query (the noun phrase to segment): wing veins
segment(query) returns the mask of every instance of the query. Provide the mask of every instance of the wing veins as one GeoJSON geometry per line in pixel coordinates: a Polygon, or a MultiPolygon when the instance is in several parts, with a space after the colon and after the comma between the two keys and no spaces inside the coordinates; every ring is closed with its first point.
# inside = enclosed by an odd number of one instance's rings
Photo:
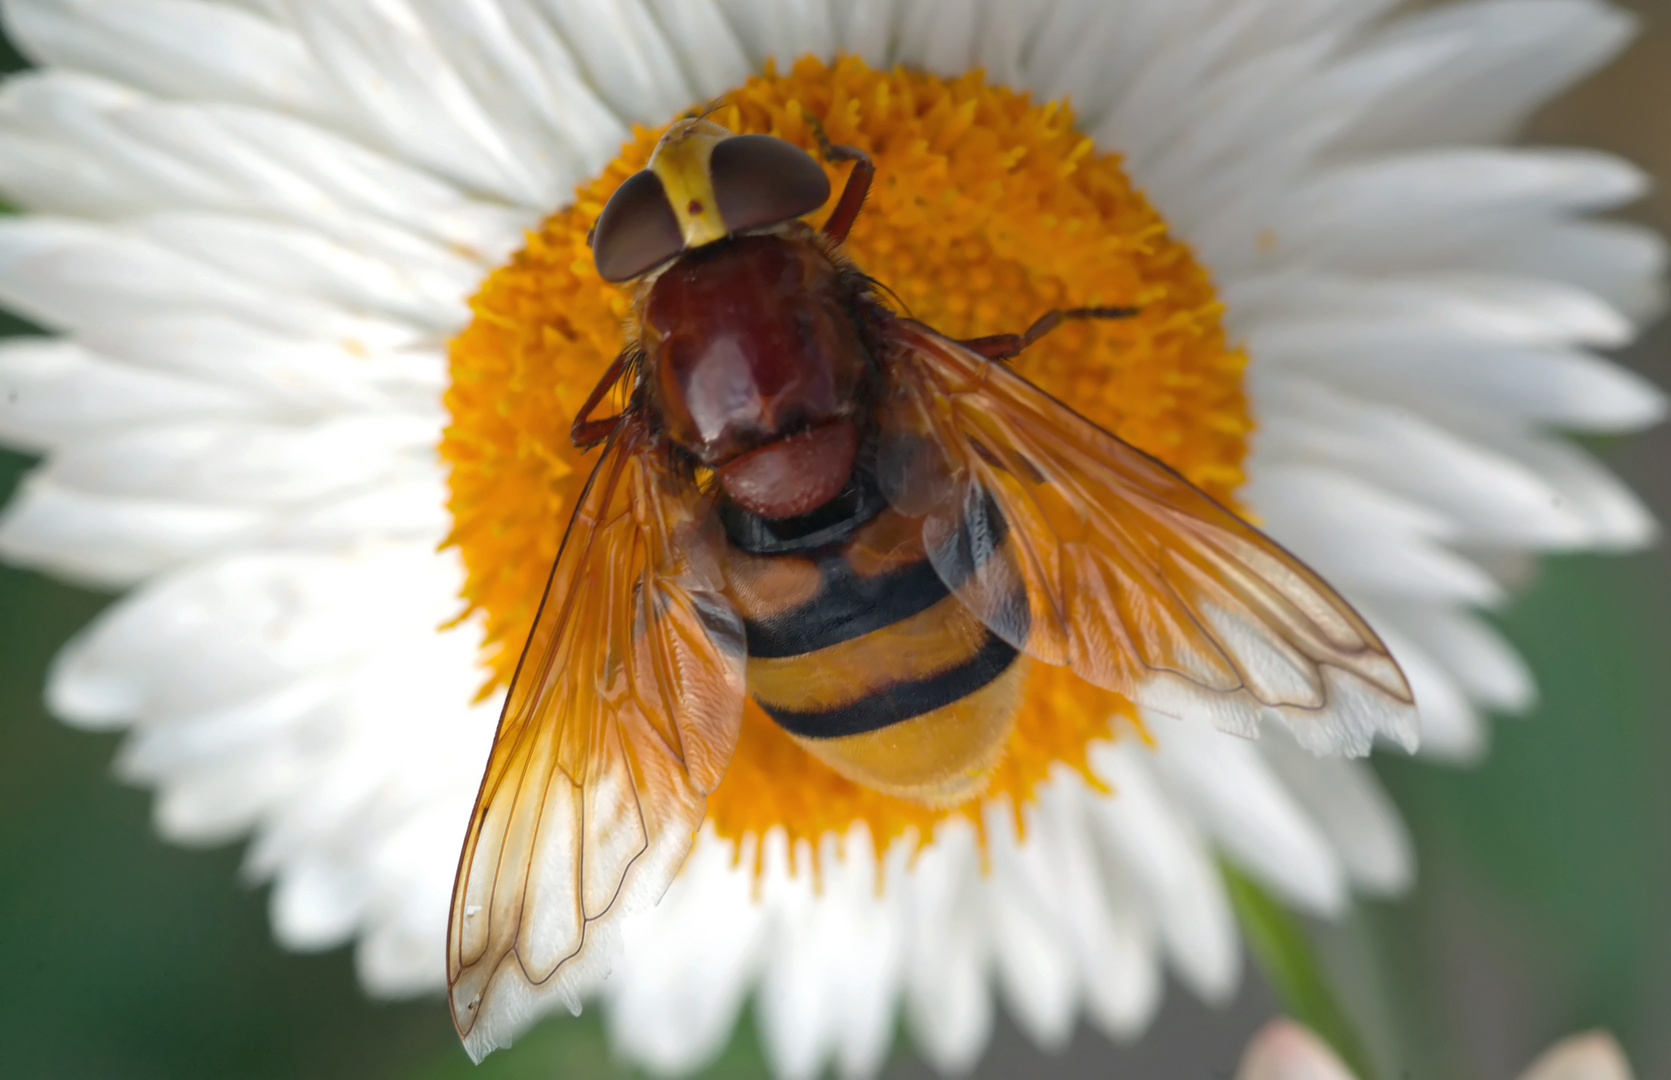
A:
{"type": "Polygon", "coordinates": [[[683,528],[710,511],[701,493],[657,473],[656,443],[641,414],[629,414],[611,435],[603,458],[589,473],[567,525],[512,681],[461,855],[448,934],[449,997],[457,1025],[474,1057],[507,1040],[544,998],[573,1005],[609,962],[599,935],[626,911],[658,899],[677,873],[701,821],[704,796],[735,746],[743,699],[742,661],[725,620],[690,620],[690,608],[726,603],[702,569],[711,533],[692,538],[683,528]],[[700,756],[707,783],[699,789],[691,773],[690,756],[700,756]],[[482,862],[491,835],[493,863],[482,862]],[[633,828],[639,837],[630,848],[624,842],[633,828]]]}
{"type": "MultiPolygon", "coordinates": [[[[625,864],[625,868],[608,902],[595,917],[586,914],[583,896],[586,860],[584,843],[580,846],[575,872],[581,917],[575,947],[556,962],[545,976],[537,979],[530,972],[518,946],[515,950],[519,967],[532,986],[542,986],[557,976],[566,964],[575,959],[584,949],[591,924],[607,915],[617,904],[633,867],[649,848],[649,832],[637,786],[632,786],[634,808],[646,840],[625,864]]],[[[585,823],[589,809],[586,801],[583,797],[580,802],[581,834],[585,836],[585,823]]]]}
{"type": "MultiPolygon", "coordinates": [[[[972,549],[981,521],[966,509],[976,488],[1011,519],[1010,557],[1036,621],[1020,648],[1039,659],[1066,664],[1084,679],[1144,698],[1151,677],[1177,678],[1231,708],[1211,713],[1220,726],[1250,734],[1258,721],[1279,715],[1313,752],[1365,753],[1378,732],[1413,745],[1416,721],[1409,684],[1372,628],[1341,596],[1300,560],[1156,458],[1114,436],[1008,367],[990,362],[920,323],[901,319],[886,327],[895,389],[884,405],[884,493],[899,511],[960,532],[963,539],[937,538],[954,551],[972,549]],[[922,443],[939,452],[923,463],[922,443]],[[1056,641],[1068,655],[1056,659],[1056,641]]],[[[1006,604],[993,602],[987,579],[949,576],[935,560],[943,580],[995,632],[1010,618],[1006,604]]]]}

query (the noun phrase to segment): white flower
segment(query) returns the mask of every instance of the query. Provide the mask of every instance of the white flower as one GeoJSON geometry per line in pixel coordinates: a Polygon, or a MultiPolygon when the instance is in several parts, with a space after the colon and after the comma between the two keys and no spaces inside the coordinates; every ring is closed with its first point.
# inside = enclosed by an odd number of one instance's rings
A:
{"type": "MultiPolygon", "coordinates": [[[[1236,1074],[1236,1080],[1355,1080],[1352,1072],[1327,1045],[1308,1029],[1291,1021],[1279,1020],[1266,1025],[1250,1042],[1236,1074]]],[[[1632,1080],[1632,1072],[1621,1047],[1611,1035],[1600,1031],[1566,1037],[1549,1048],[1521,1073],[1518,1080],[1632,1080]]]]}
{"type": "MultiPolygon", "coordinates": [[[[463,583],[439,460],[449,340],[471,317],[466,301],[539,222],[603,169],[630,134],[739,85],[767,61],[845,53],[951,76],[982,66],[992,82],[1072,101],[1081,130],[1112,152],[1213,276],[1232,338],[1245,343],[1255,440],[1241,497],[1268,530],[1358,603],[1398,655],[1422,706],[1424,755],[1466,761],[1484,752],[1483,710],[1524,709],[1534,692],[1524,665],[1473,610],[1496,603],[1529,552],[1640,546],[1654,528],[1631,494],[1553,430],[1630,431],[1661,416],[1660,394],[1590,351],[1622,344],[1655,303],[1663,247],[1643,230],[1589,218],[1639,195],[1643,176],[1605,154],[1497,146],[1532,108],[1610,56],[1630,34],[1626,17],[1590,0],[1493,0],[1389,19],[1382,0],[988,0],[984,4],[755,0],[4,0],[7,31],[41,65],[0,92],[0,190],[30,213],[0,222],[0,301],[63,336],[0,346],[0,437],[45,457],[0,520],[0,551],[13,561],[129,594],[63,651],[47,690],[55,712],[84,727],[130,727],[120,772],[158,790],[157,828],[180,843],[251,837],[249,872],[271,882],[275,935],[295,949],[357,942],[360,977],[375,995],[437,991],[453,867],[498,710],[480,702],[482,620],[448,629],[463,583]]],[[[1214,858],[1222,854],[1301,910],[1337,913],[1353,891],[1398,892],[1413,873],[1404,827],[1364,766],[1155,717],[1148,734],[1093,747],[1090,766],[1112,797],[1065,768],[1041,792],[1022,839],[1001,807],[985,815],[986,860],[971,827],[948,821],[914,862],[899,844],[879,863],[863,830],[822,841],[819,886],[776,832],[762,846],[760,872],[707,829],[666,899],[634,923],[601,997],[620,1053],[659,1072],[693,1068],[721,1047],[751,992],[772,1063],[786,1077],[875,1071],[902,1006],[917,1047],[943,1070],[968,1066],[987,1042],[996,987],[1019,1024],[1044,1046],[1062,1045],[1080,1014],[1117,1038],[1139,1034],[1158,1006],[1163,966],[1209,1001],[1227,997],[1239,977],[1237,936],[1214,858]]]]}

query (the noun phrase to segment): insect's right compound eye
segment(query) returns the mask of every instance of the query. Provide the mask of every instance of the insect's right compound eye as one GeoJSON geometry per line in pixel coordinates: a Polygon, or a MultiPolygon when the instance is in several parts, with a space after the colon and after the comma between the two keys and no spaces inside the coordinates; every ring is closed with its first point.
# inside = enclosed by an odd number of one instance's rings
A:
{"type": "Polygon", "coordinates": [[[710,162],[710,172],[718,206],[727,229],[733,233],[777,224],[817,210],[828,199],[831,188],[825,171],[811,155],[786,140],[762,134],[746,134],[725,138],[714,146],[710,162]]]}
{"type": "Polygon", "coordinates": [[[595,264],[600,276],[610,282],[624,282],[642,275],[661,263],[678,255],[684,249],[684,241],[678,221],[669,203],[661,179],[654,173],[645,169],[628,178],[611,197],[596,222],[592,239],[595,264]]]}

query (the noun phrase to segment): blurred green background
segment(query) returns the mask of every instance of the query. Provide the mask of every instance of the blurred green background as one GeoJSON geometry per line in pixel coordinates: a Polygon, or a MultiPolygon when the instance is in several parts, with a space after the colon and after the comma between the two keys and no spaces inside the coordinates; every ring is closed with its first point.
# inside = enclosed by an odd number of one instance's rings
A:
{"type": "MultiPolygon", "coordinates": [[[[1664,549],[1628,557],[1555,559],[1499,621],[1541,677],[1542,703],[1532,716],[1501,720],[1485,765],[1465,772],[1383,757],[1376,764],[1408,817],[1421,856],[1421,884],[1403,903],[1368,905],[1342,924],[1312,928],[1325,960],[1387,1077],[1505,1079],[1561,1033],[1601,1025],[1621,1035],[1641,1077],[1671,1076],[1671,646],[1671,563],[1664,549]]],[[[34,574],[0,566],[0,1077],[406,1077],[422,1079],[620,1076],[594,1015],[551,1023],[474,1069],[459,1050],[442,1002],[372,1004],[358,992],[347,951],[305,956],[279,952],[267,932],[265,890],[241,884],[237,847],[189,851],[161,843],[148,826],[148,795],[117,784],[109,768],[119,737],[70,731],[45,715],[39,691],[53,652],[107,601],[34,574]]],[[[1229,1076],[1244,1039],[1277,1005],[1254,974],[1230,1009],[1206,1010],[1174,987],[1158,1026],[1137,1046],[1117,1048],[1084,1031],[1062,1056],[1042,1057],[1004,1023],[979,1076],[1229,1076]]],[[[1660,178],[1671,178],[1671,2],[1632,4],[1646,19],[1642,38],[1617,64],[1543,112],[1526,141],[1591,145],[1627,154],[1660,178]]],[[[1604,450],[1665,520],[1671,522],[1671,432],[1662,430],[1604,450]]],[[[1671,331],[1662,322],[1622,359],[1671,387],[1671,331]]],[[[764,1076],[753,1033],[745,1027],[711,1076],[764,1076]]],[[[1631,213],[1671,234],[1671,196],[1662,186],[1631,213]]],[[[0,504],[29,466],[28,459],[0,451],[0,504]]],[[[902,1043],[890,1076],[929,1076],[902,1043]]]]}

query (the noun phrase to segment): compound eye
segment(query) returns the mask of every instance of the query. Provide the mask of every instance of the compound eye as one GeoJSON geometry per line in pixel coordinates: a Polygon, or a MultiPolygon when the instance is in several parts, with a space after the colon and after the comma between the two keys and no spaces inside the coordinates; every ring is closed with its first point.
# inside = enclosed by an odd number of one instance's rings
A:
{"type": "Polygon", "coordinates": [[[685,245],[679,223],[669,203],[661,179],[654,173],[645,169],[628,178],[610,198],[596,222],[592,238],[594,261],[600,277],[609,282],[624,282],[642,275],[659,264],[680,254],[685,245]]]}
{"type": "Polygon", "coordinates": [[[809,154],[790,143],[769,135],[749,134],[724,138],[713,147],[710,162],[710,173],[720,214],[729,233],[781,223],[820,208],[830,196],[830,183],[822,167],[809,154]]]}

